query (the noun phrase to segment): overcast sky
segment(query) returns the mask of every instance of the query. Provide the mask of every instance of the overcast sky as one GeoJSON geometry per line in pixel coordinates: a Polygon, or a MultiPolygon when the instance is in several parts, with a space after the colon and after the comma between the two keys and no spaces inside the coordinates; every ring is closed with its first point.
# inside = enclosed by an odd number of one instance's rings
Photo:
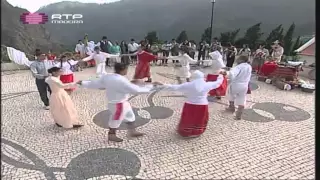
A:
{"type": "MultiPolygon", "coordinates": [[[[30,11],[31,12],[35,12],[41,7],[50,4],[63,1],[64,0],[7,0],[8,2],[14,6],[18,6],[18,7],[26,9],[30,11]]],[[[85,3],[106,3],[118,1],[120,0],[67,0],[70,1],[75,1],[85,3]]]]}

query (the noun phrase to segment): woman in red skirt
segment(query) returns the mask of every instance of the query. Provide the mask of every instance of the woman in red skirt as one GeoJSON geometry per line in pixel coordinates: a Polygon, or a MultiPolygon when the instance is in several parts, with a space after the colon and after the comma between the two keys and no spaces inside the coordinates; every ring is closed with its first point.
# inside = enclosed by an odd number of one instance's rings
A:
{"type": "Polygon", "coordinates": [[[181,119],[178,125],[177,132],[183,137],[197,137],[201,135],[206,129],[209,118],[208,105],[207,95],[210,90],[218,88],[222,83],[224,78],[220,74],[216,81],[212,82],[206,82],[204,79],[204,74],[197,70],[191,76],[192,81],[188,82],[178,85],[164,85],[165,89],[169,90],[180,91],[184,93],[187,98],[182,111],[181,119]]]}
{"type": "MultiPolygon", "coordinates": [[[[207,75],[207,79],[206,77],[207,82],[214,81],[216,81],[221,71],[226,67],[224,63],[223,62],[223,57],[220,52],[221,51],[221,47],[220,46],[216,46],[213,52],[209,53],[210,58],[211,56],[212,62],[212,73],[207,75]]],[[[225,96],[226,95],[227,85],[227,79],[225,76],[224,79],[220,87],[217,88],[210,91],[209,94],[210,96],[215,97],[218,99],[221,99],[221,96],[225,96]]]]}
{"type": "Polygon", "coordinates": [[[47,59],[53,61],[56,59],[56,56],[49,51],[47,55],[47,59]]]}
{"type": "MultiPolygon", "coordinates": [[[[60,80],[65,84],[74,82],[74,74],[75,68],[74,70],[75,65],[80,61],[68,60],[67,56],[63,55],[62,55],[59,62],[55,66],[61,68],[62,72],[62,75],[60,75],[60,80]]],[[[68,88],[70,89],[64,89],[69,93],[67,94],[71,94],[74,90],[76,88],[68,88]]]]}

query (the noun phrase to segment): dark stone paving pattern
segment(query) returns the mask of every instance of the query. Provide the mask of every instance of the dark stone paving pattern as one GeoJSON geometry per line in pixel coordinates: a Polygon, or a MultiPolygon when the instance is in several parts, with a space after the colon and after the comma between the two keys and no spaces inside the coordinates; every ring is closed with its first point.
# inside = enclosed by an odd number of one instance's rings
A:
{"type": "Polygon", "coordinates": [[[244,111],[243,118],[245,120],[256,122],[269,122],[275,120],[294,122],[306,120],[310,118],[311,116],[310,114],[302,109],[293,106],[280,103],[265,102],[263,103],[257,103],[253,105],[251,109],[247,109],[244,111]],[[275,119],[260,115],[260,114],[256,113],[253,109],[257,109],[271,113],[274,117],[275,119]]]}
{"type": "Polygon", "coordinates": [[[135,177],[139,172],[141,165],[139,158],[133,153],[122,149],[114,148],[102,148],[100,149],[90,150],[72,159],[67,168],[65,175],[68,180],[79,180],[85,178],[85,179],[103,176],[108,175],[119,175],[135,177]]]}
{"type": "MultiPolygon", "coordinates": [[[[2,150],[1,153],[1,161],[11,165],[17,168],[20,168],[39,171],[44,173],[46,179],[51,180],[56,180],[55,172],[65,172],[66,180],[79,180],[103,176],[110,175],[120,175],[134,177],[138,175],[141,165],[140,159],[132,152],[125,150],[117,148],[103,148],[91,150],[87,151],[72,159],[66,168],[52,167],[48,167],[45,162],[36,155],[22,146],[8,140],[2,138],[1,141],[3,143],[2,146],[9,146],[14,150],[10,152],[2,150]],[[26,163],[24,159],[29,161],[32,163],[26,163]]],[[[4,178],[6,177],[4,174],[4,178]]]]}

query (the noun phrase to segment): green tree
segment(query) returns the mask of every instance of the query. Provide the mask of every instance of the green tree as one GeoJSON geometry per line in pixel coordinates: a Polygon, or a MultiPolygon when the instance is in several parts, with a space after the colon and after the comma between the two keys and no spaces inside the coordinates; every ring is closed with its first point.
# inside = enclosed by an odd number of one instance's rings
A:
{"type": "Polygon", "coordinates": [[[240,29],[236,29],[236,30],[228,32],[221,33],[220,36],[219,40],[223,46],[227,45],[227,43],[231,42],[229,43],[234,44],[237,36],[240,31],[240,29]]]}
{"type": "Polygon", "coordinates": [[[283,29],[282,25],[277,26],[275,29],[272,30],[268,36],[265,41],[266,45],[266,48],[270,49],[273,42],[275,42],[277,40],[282,41],[283,39],[283,33],[284,29],[283,29]]]}
{"type": "Polygon", "coordinates": [[[210,43],[211,41],[211,28],[209,27],[205,29],[204,32],[201,37],[201,41],[206,41],[204,42],[210,43]]]}
{"type": "Polygon", "coordinates": [[[177,42],[180,43],[184,42],[185,40],[189,40],[188,39],[187,33],[184,29],[178,36],[176,39],[177,42]]]}
{"type": "Polygon", "coordinates": [[[298,36],[293,46],[292,51],[292,55],[295,56],[298,54],[294,51],[301,47],[303,43],[302,44],[301,38],[302,37],[298,36]]]}
{"type": "Polygon", "coordinates": [[[145,38],[150,44],[157,43],[159,40],[157,34],[157,32],[155,31],[150,31],[152,32],[148,32],[146,37],[145,38]]]}
{"type": "Polygon", "coordinates": [[[284,51],[284,55],[289,56],[292,54],[293,44],[293,37],[295,29],[295,24],[293,23],[289,28],[286,33],[283,39],[283,45],[284,51]]]}
{"type": "Polygon", "coordinates": [[[243,38],[243,42],[249,46],[251,48],[255,48],[260,41],[261,36],[262,38],[263,33],[261,31],[261,23],[261,22],[254,25],[247,29],[247,30],[243,38]]]}

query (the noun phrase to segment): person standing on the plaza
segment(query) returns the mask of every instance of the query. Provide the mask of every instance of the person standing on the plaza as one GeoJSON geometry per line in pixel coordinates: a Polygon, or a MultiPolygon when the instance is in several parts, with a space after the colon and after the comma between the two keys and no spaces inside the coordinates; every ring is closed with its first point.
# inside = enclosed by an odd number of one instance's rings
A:
{"type": "Polygon", "coordinates": [[[85,57],[85,46],[82,41],[83,40],[78,40],[78,43],[75,48],[75,52],[78,54],[80,54],[81,58],[85,57]]]}
{"type": "Polygon", "coordinates": [[[206,82],[204,79],[204,75],[201,71],[195,70],[191,76],[192,81],[188,82],[178,85],[164,85],[164,90],[168,90],[179,91],[184,93],[186,97],[186,101],[183,108],[180,121],[177,130],[180,135],[184,137],[199,137],[206,129],[209,118],[208,105],[207,95],[210,90],[217,88],[220,86],[223,80],[223,76],[221,74],[217,79],[217,81],[213,82],[206,82]]]}
{"type": "Polygon", "coordinates": [[[252,65],[253,70],[259,72],[266,59],[269,55],[269,53],[268,48],[267,50],[263,44],[260,44],[258,49],[256,51],[253,58],[252,65]]]}
{"type": "MultiPolygon", "coordinates": [[[[160,49],[156,42],[153,42],[153,43],[150,48],[150,52],[151,51],[153,55],[158,56],[158,54],[160,50],[160,49]]],[[[153,64],[156,65],[158,60],[156,58],[154,61],[153,59],[153,64]]]]}
{"type": "Polygon", "coordinates": [[[237,53],[237,49],[230,43],[228,43],[228,46],[225,53],[226,53],[226,58],[227,62],[226,67],[231,68],[232,68],[235,60],[235,57],[237,53]]]}
{"type": "Polygon", "coordinates": [[[251,51],[247,44],[244,44],[242,49],[240,49],[240,52],[239,50],[238,55],[243,56],[248,56],[250,62],[251,52],[251,51]]]}
{"type": "MultiPolygon", "coordinates": [[[[131,39],[131,41],[128,45],[129,54],[133,54],[137,52],[140,46],[136,43],[134,39],[131,39]]],[[[130,57],[134,65],[135,63],[136,65],[137,60],[137,56],[135,55],[133,55],[130,57]]]]}
{"type": "Polygon", "coordinates": [[[36,58],[34,62],[30,65],[30,69],[35,79],[36,85],[42,101],[44,103],[46,111],[47,110],[49,110],[49,104],[48,91],[51,95],[51,90],[47,83],[45,82],[45,78],[49,75],[47,70],[55,65],[54,64],[54,63],[55,62],[46,60],[46,55],[41,53],[40,50],[36,52],[36,58]]]}
{"type": "MultiPolygon", "coordinates": [[[[179,56],[179,52],[180,50],[179,47],[180,49],[180,44],[175,41],[177,40],[173,39],[172,38],[171,46],[172,44],[171,52],[171,56],[179,56]]],[[[174,65],[177,61],[178,64],[178,60],[174,59],[172,61],[174,65]]]]}
{"type": "MultiPolygon", "coordinates": [[[[116,42],[111,46],[110,51],[110,53],[115,55],[119,55],[120,57],[121,51],[121,49],[118,42],[116,42]]],[[[120,63],[121,62],[121,58],[119,57],[116,58],[111,58],[113,61],[114,62],[120,63]]]]}
{"type": "Polygon", "coordinates": [[[197,61],[192,58],[188,55],[189,51],[189,48],[185,47],[182,47],[181,49],[182,55],[180,56],[169,56],[168,59],[173,59],[178,60],[181,66],[177,68],[177,78],[179,83],[181,83],[181,78],[182,78],[186,79],[187,83],[188,81],[189,83],[191,74],[190,71],[190,63],[196,63],[197,61]]]}
{"type": "Polygon", "coordinates": [[[125,76],[127,75],[128,67],[127,65],[120,63],[116,63],[114,66],[115,73],[104,75],[97,80],[91,81],[79,81],[78,84],[85,88],[100,89],[106,89],[106,93],[108,101],[108,108],[111,114],[108,122],[109,126],[108,141],[121,142],[124,140],[116,136],[116,132],[119,127],[123,121],[127,122],[129,129],[128,133],[132,137],[137,137],[145,135],[135,130],[135,115],[128,100],[129,96],[133,94],[149,93],[153,87],[140,87],[136,85],[131,83],[125,76]]]}
{"type": "MultiPolygon", "coordinates": [[[[213,52],[209,53],[210,58],[211,56],[212,62],[212,72],[207,75],[207,82],[214,81],[216,81],[219,76],[225,67],[226,67],[223,61],[223,58],[221,54],[221,46],[215,46],[216,49],[213,52]]],[[[210,96],[215,97],[218,99],[221,99],[221,96],[225,96],[226,95],[227,85],[227,79],[228,78],[224,77],[222,84],[217,88],[210,91],[209,94],[210,96]]]]}
{"type": "MultiPolygon", "coordinates": [[[[106,36],[103,36],[101,41],[100,42],[100,48],[102,52],[110,54],[110,49],[112,45],[113,44],[109,41],[108,40],[106,36]]],[[[107,58],[105,62],[106,67],[107,66],[111,66],[109,64],[109,58],[107,58]]]]}
{"type": "Polygon", "coordinates": [[[284,49],[281,45],[281,44],[278,40],[274,42],[272,46],[272,52],[271,56],[274,58],[277,63],[281,62],[284,51],[284,49]]]}
{"type": "MultiPolygon", "coordinates": [[[[167,57],[166,58],[169,56],[171,47],[171,43],[170,43],[167,41],[166,40],[162,46],[162,48],[161,48],[163,53],[163,57],[167,57]]],[[[163,65],[167,65],[168,63],[168,59],[163,59],[161,64],[163,65]]]]}
{"type": "Polygon", "coordinates": [[[193,41],[190,41],[191,46],[189,51],[189,55],[193,60],[195,58],[196,50],[197,52],[197,47],[195,41],[191,40],[193,41]]]}
{"type": "Polygon", "coordinates": [[[206,45],[204,41],[202,41],[199,43],[198,50],[198,61],[199,65],[200,63],[201,58],[203,60],[205,60],[206,50],[206,45]]]}
{"type": "MultiPolygon", "coordinates": [[[[120,45],[121,50],[121,54],[127,54],[129,53],[128,48],[128,44],[124,41],[122,41],[120,45]]],[[[130,63],[129,57],[127,56],[122,56],[121,59],[121,63],[123,63],[129,65],[130,63]]]]}
{"type": "Polygon", "coordinates": [[[246,102],[246,95],[248,92],[249,88],[249,84],[251,77],[252,72],[252,68],[250,64],[248,62],[248,57],[246,56],[240,56],[237,60],[237,65],[228,72],[224,74],[229,77],[229,84],[227,90],[227,95],[229,102],[229,106],[226,110],[231,112],[235,112],[235,109],[237,105],[238,107],[235,119],[240,121],[246,102]]]}
{"type": "Polygon", "coordinates": [[[84,61],[90,61],[88,60],[94,59],[96,63],[97,67],[96,68],[96,73],[97,77],[101,77],[104,74],[106,74],[105,65],[106,59],[109,58],[116,58],[121,56],[119,55],[113,55],[108,53],[102,52],[101,53],[100,47],[96,46],[94,49],[95,52],[89,56],[81,60],[84,61]]]}
{"type": "Polygon", "coordinates": [[[82,126],[78,120],[77,110],[76,109],[70,97],[64,89],[72,89],[76,87],[77,85],[75,82],[66,84],[62,83],[59,77],[62,73],[61,69],[58,67],[53,67],[48,70],[48,73],[50,73],[50,76],[45,79],[45,82],[49,85],[52,90],[52,93],[50,97],[50,112],[54,120],[54,121],[58,127],[69,128],[77,128],[82,127],[82,126]]]}

